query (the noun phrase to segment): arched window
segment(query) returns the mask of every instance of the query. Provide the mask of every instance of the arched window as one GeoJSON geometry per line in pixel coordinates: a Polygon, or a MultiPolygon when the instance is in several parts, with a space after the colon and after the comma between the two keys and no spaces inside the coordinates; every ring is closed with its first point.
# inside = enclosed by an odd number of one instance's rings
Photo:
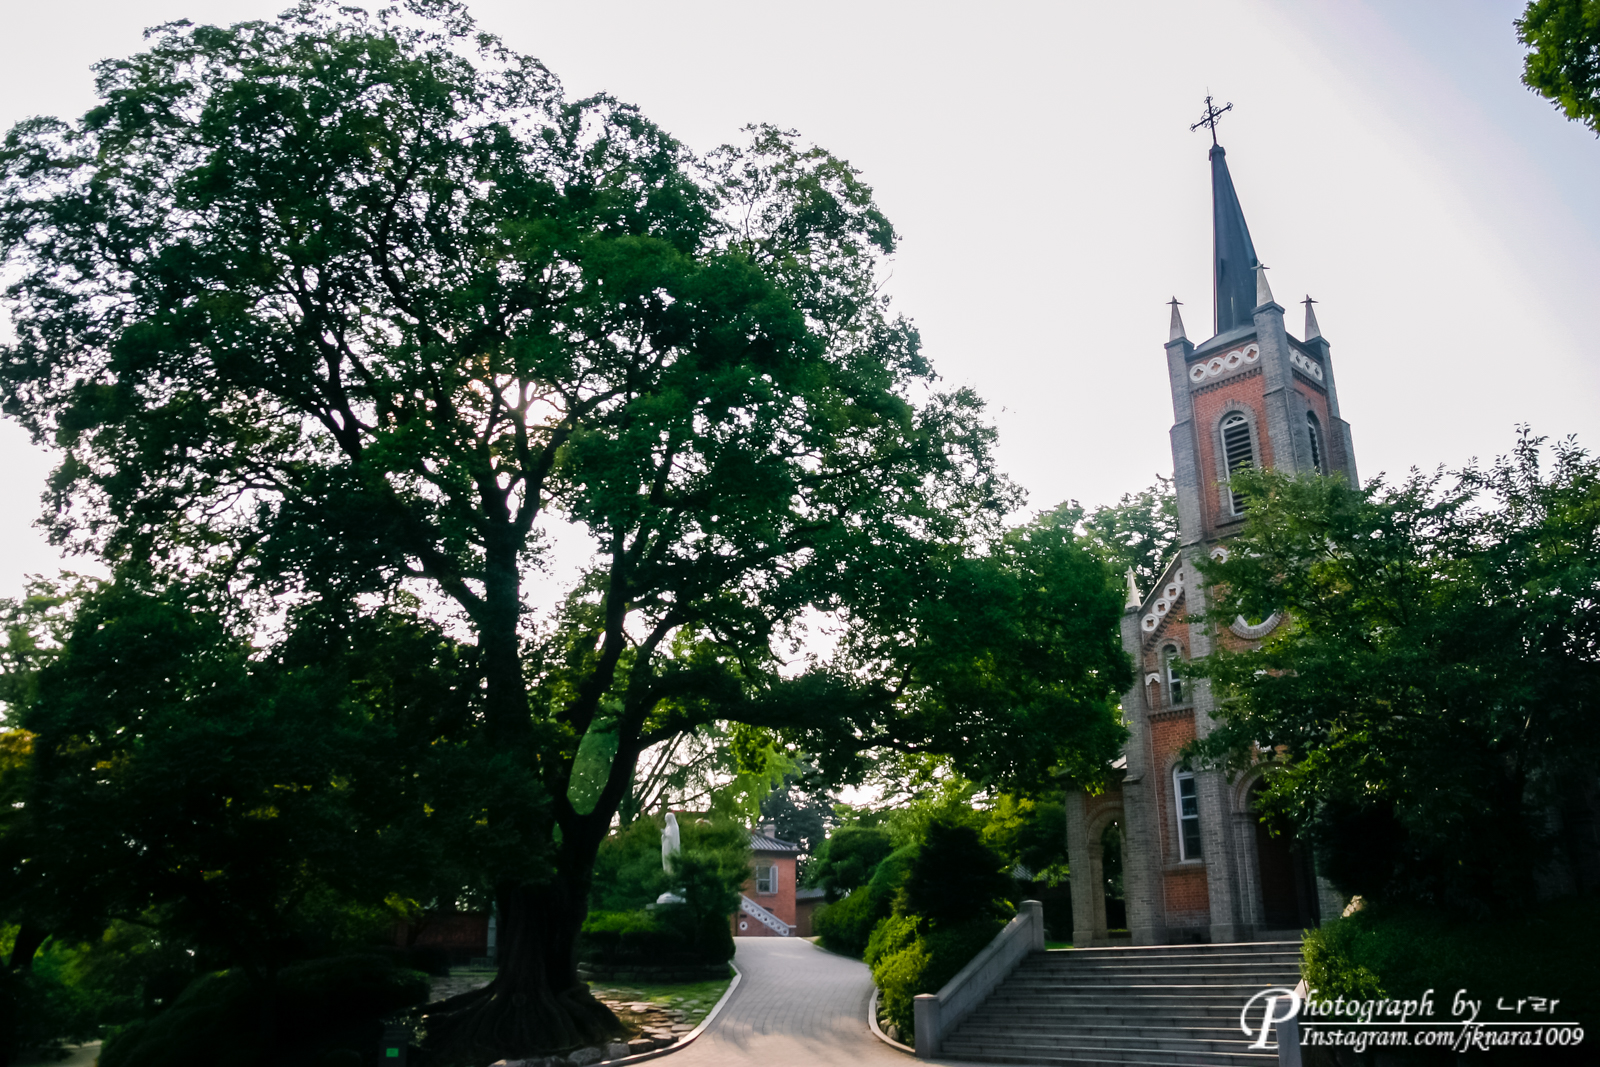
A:
{"type": "Polygon", "coordinates": [[[1313,411],[1307,410],[1307,425],[1312,465],[1318,474],[1327,474],[1324,463],[1322,438],[1318,419],[1313,411]]]}
{"type": "Polygon", "coordinates": [[[1175,794],[1179,829],[1180,857],[1184,860],[1196,860],[1201,858],[1201,842],[1197,790],[1193,773],[1180,768],[1174,771],[1175,794]]]}
{"type": "MultiPolygon", "coordinates": [[[[1235,412],[1224,419],[1220,427],[1226,467],[1229,477],[1237,470],[1255,466],[1254,452],[1250,424],[1247,418],[1242,414],[1235,412]]],[[[1242,493],[1235,491],[1230,493],[1233,514],[1242,514],[1245,509],[1245,502],[1242,493]]]]}
{"type": "Polygon", "coordinates": [[[1185,696],[1182,674],[1182,653],[1176,645],[1167,645],[1162,652],[1163,675],[1167,688],[1169,706],[1176,706],[1184,703],[1185,696]]]}

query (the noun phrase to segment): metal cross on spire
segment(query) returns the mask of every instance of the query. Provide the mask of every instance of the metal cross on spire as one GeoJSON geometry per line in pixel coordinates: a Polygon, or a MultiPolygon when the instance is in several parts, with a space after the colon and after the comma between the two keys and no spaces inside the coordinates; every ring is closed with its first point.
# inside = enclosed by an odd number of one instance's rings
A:
{"type": "Polygon", "coordinates": [[[1206,109],[1201,119],[1190,126],[1192,132],[1204,126],[1209,128],[1213,138],[1214,146],[1218,144],[1216,134],[1216,124],[1221,115],[1233,108],[1231,101],[1219,108],[1214,105],[1212,96],[1208,93],[1205,99],[1206,109]]]}

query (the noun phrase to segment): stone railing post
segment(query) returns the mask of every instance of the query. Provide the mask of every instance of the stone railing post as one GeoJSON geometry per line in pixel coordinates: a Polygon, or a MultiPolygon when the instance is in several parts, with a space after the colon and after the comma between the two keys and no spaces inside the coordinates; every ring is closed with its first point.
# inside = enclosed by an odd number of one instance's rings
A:
{"type": "Polygon", "coordinates": [[[1042,902],[1035,900],[1023,900],[1018,911],[1026,917],[1031,927],[1030,940],[1030,951],[1037,952],[1045,951],[1045,926],[1043,920],[1043,907],[1042,902]]]}
{"type": "Polygon", "coordinates": [[[938,994],[919,994],[914,999],[914,1018],[915,1048],[917,1057],[926,1059],[937,1055],[941,1036],[941,1004],[938,994]]]}

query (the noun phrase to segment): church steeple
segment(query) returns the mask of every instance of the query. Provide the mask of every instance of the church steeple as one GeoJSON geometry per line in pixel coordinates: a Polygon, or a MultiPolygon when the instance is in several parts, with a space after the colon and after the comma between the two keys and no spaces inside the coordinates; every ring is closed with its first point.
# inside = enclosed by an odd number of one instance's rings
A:
{"type": "Polygon", "coordinates": [[[1253,322],[1252,313],[1257,304],[1257,284],[1255,270],[1258,262],[1248,228],[1226,163],[1225,149],[1215,144],[1210,151],[1213,193],[1215,328],[1217,335],[1253,322]]]}

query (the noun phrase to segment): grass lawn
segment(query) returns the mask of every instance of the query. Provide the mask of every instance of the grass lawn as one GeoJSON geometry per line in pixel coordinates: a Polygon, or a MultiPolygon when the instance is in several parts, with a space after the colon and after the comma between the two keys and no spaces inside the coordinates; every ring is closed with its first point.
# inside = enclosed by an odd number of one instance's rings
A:
{"type": "Polygon", "coordinates": [[[1062,941],[1047,941],[1045,943],[1046,950],[1056,950],[1069,949],[1073,947],[1072,942],[1062,941]]]}
{"type": "Polygon", "coordinates": [[[697,1026],[723,995],[731,981],[731,977],[726,979],[679,984],[657,985],[604,985],[591,982],[591,990],[595,995],[612,1001],[627,1002],[646,1002],[683,1013],[687,1022],[697,1026]]]}

